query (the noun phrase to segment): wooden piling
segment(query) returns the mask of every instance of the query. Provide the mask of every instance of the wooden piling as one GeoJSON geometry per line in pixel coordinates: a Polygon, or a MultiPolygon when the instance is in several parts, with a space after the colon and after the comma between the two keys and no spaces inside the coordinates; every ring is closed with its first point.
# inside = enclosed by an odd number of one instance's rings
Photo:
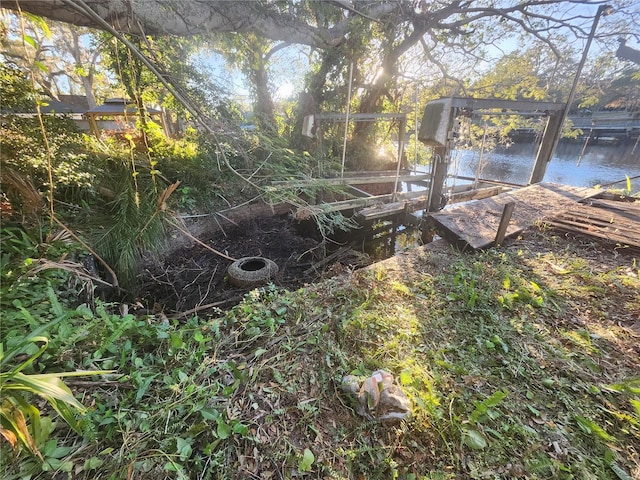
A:
{"type": "Polygon", "coordinates": [[[514,201],[505,204],[502,215],[496,235],[494,243],[495,246],[500,246],[505,238],[506,231],[512,215],[515,205],[514,201]]]}

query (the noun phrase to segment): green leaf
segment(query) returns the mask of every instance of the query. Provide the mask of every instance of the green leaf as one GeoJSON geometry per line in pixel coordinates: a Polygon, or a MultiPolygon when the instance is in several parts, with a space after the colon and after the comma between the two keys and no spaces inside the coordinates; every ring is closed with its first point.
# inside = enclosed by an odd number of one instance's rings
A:
{"type": "Polygon", "coordinates": [[[303,455],[299,462],[298,467],[299,472],[307,472],[311,471],[311,468],[315,460],[313,452],[309,448],[305,448],[303,455]]]}
{"type": "Polygon", "coordinates": [[[41,29],[47,39],[51,37],[51,32],[47,23],[42,17],[26,12],[22,12],[22,15],[37,27],[41,29]]]}
{"type": "Polygon", "coordinates": [[[89,73],[84,67],[80,66],[76,66],[75,69],[75,73],[80,76],[83,77],[88,77],[89,75],[89,73]]]}
{"type": "Polygon", "coordinates": [[[192,452],[192,447],[191,445],[194,439],[190,438],[185,439],[181,438],[177,438],[176,448],[179,455],[181,461],[185,461],[190,457],[192,452]]]}
{"type": "Polygon", "coordinates": [[[616,438],[607,433],[603,428],[598,425],[593,421],[585,417],[576,414],[575,419],[581,429],[586,433],[590,434],[594,434],[601,439],[608,442],[615,442],[616,438]]]}
{"type": "Polygon", "coordinates": [[[233,433],[236,434],[240,434],[241,436],[245,436],[248,434],[249,430],[247,426],[239,422],[233,425],[233,433]]]}
{"type": "Polygon", "coordinates": [[[503,351],[504,353],[508,353],[509,349],[507,344],[497,335],[492,336],[492,343],[493,341],[494,345],[499,345],[503,351]]]}
{"type": "MultiPolygon", "coordinates": [[[[49,403],[58,413],[65,421],[76,433],[81,434],[80,426],[75,416],[74,411],[70,408],[70,404],[64,401],[52,398],[46,398],[49,403]]],[[[81,405],[82,409],[76,409],[83,415],[86,411],[85,407],[76,401],[77,404],[81,405]]]]}
{"type": "Polygon", "coordinates": [[[177,334],[171,334],[171,345],[173,349],[182,349],[184,346],[184,342],[181,337],[177,334]]]}
{"type": "Polygon", "coordinates": [[[630,403],[634,409],[635,410],[635,414],[638,418],[639,421],[640,419],[640,400],[630,399],[630,403]]]}
{"type": "Polygon", "coordinates": [[[217,435],[221,440],[227,439],[230,435],[232,431],[232,429],[230,425],[228,425],[222,417],[218,417],[217,422],[217,435]]]}
{"type": "Polygon", "coordinates": [[[199,411],[205,420],[217,420],[220,415],[218,411],[211,409],[204,408],[199,411]]]}
{"type": "Polygon", "coordinates": [[[35,61],[34,64],[37,68],[45,73],[49,73],[49,69],[43,62],[39,61],[35,61]]]}
{"type": "Polygon", "coordinates": [[[475,408],[470,417],[470,421],[474,423],[481,422],[485,415],[489,416],[491,419],[490,409],[499,405],[508,394],[508,390],[498,390],[484,400],[480,402],[474,401],[475,408]]]}
{"type": "Polygon", "coordinates": [[[139,402],[145,394],[151,383],[158,374],[155,374],[148,377],[143,381],[139,387],[135,398],[136,402],[139,402]]]}
{"type": "Polygon", "coordinates": [[[103,460],[97,457],[89,457],[85,462],[83,466],[83,470],[86,471],[97,469],[99,467],[103,464],[103,460]]]}
{"type": "Polygon", "coordinates": [[[399,380],[401,385],[408,385],[412,384],[413,380],[411,373],[405,370],[403,370],[400,374],[399,380]]]}
{"type": "Polygon", "coordinates": [[[47,296],[51,304],[51,308],[54,314],[57,317],[63,316],[65,312],[58,300],[57,296],[54,291],[52,287],[47,287],[47,296]]]}
{"type": "Polygon", "coordinates": [[[62,401],[77,408],[79,411],[84,412],[85,408],[73,395],[69,388],[63,383],[58,374],[47,374],[27,375],[20,373],[16,373],[12,378],[10,383],[5,384],[3,390],[7,391],[16,390],[28,391],[49,400],[57,400],[62,401]]]}
{"type": "Polygon", "coordinates": [[[471,448],[475,450],[479,450],[483,449],[487,447],[487,442],[480,432],[475,430],[467,429],[463,429],[462,434],[462,440],[464,444],[471,448]]]}
{"type": "MultiPolygon", "coordinates": [[[[23,353],[25,347],[30,344],[39,342],[43,342],[47,343],[49,339],[39,336],[49,328],[55,325],[61,321],[63,317],[59,317],[54,320],[46,324],[41,326],[33,331],[18,344],[10,349],[5,353],[0,353],[0,368],[7,368],[6,365],[17,355],[23,353]]],[[[18,307],[21,313],[29,323],[35,324],[37,323],[28,311],[22,307],[18,307]]],[[[38,355],[26,361],[31,362],[44,351],[42,348],[38,355]]],[[[25,366],[24,363],[16,370],[19,371],[25,366]]]]}
{"type": "Polygon", "coordinates": [[[544,378],[546,379],[542,379],[541,382],[544,386],[548,388],[552,388],[555,384],[555,382],[554,380],[549,378],[544,378]]]}
{"type": "Polygon", "coordinates": [[[616,475],[620,480],[633,480],[633,477],[629,476],[617,463],[613,462],[609,465],[611,469],[616,475]]]}
{"type": "Polygon", "coordinates": [[[615,384],[603,385],[603,388],[618,393],[622,393],[624,392],[634,394],[640,394],[640,379],[634,379],[623,382],[615,384]]]}
{"type": "Polygon", "coordinates": [[[56,448],[52,451],[48,453],[47,452],[47,456],[52,458],[61,459],[67,456],[73,449],[72,447],[67,447],[57,446],[56,444],[56,448]]]}
{"type": "Polygon", "coordinates": [[[2,389],[4,394],[15,398],[17,392],[26,391],[40,396],[46,400],[70,426],[76,432],[80,433],[80,429],[73,410],[75,410],[82,414],[86,413],[86,408],[75,398],[73,394],[60,378],[64,376],[79,376],[98,373],[100,372],[72,372],[52,374],[48,374],[26,375],[19,372],[12,375],[9,381],[3,382],[2,389]]]}
{"type": "Polygon", "coordinates": [[[254,352],[254,356],[256,359],[268,351],[268,350],[263,348],[259,348],[254,352]]]}
{"type": "Polygon", "coordinates": [[[30,36],[25,34],[23,37],[24,42],[30,45],[33,49],[37,50],[38,48],[38,44],[34,38],[30,36]]]}

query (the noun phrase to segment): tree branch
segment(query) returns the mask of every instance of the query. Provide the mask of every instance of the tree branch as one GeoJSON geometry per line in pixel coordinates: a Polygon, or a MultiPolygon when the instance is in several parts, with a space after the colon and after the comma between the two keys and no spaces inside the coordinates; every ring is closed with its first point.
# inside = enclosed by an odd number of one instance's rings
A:
{"type": "MultiPolygon", "coordinates": [[[[78,5],[83,3],[120,33],[142,34],[138,28],[138,21],[143,26],[146,33],[152,35],[169,35],[185,36],[215,32],[252,32],[265,38],[325,48],[335,46],[343,41],[344,27],[330,29],[314,27],[287,13],[279,11],[269,3],[244,0],[224,1],[190,0],[188,10],[169,0],[139,0],[132,2],[125,0],[85,0],[72,2],[78,5]]],[[[65,0],[3,0],[1,7],[17,11],[20,5],[23,11],[60,21],[104,30],[103,26],[93,18],[83,15],[65,0]]]]}
{"type": "Polygon", "coordinates": [[[291,45],[291,42],[283,42],[279,44],[270,49],[264,56],[264,62],[267,63],[273,54],[291,45]]]}

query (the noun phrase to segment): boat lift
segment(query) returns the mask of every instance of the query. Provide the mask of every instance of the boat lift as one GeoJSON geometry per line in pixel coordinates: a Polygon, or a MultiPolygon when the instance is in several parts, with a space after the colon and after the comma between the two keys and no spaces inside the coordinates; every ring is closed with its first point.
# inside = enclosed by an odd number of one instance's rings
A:
{"type": "MultiPolygon", "coordinates": [[[[406,114],[355,114],[350,117],[335,113],[322,113],[306,117],[302,132],[313,137],[321,132],[320,123],[324,121],[337,122],[387,120],[399,120],[398,164],[395,172],[351,172],[338,178],[312,179],[276,182],[280,186],[300,187],[307,185],[346,185],[358,198],[310,205],[293,215],[297,218],[306,218],[315,214],[349,210],[357,211],[361,220],[366,222],[394,218],[404,214],[404,223],[415,223],[420,221],[411,213],[420,210],[431,212],[440,211],[445,205],[445,183],[462,117],[509,115],[548,118],[530,177],[529,184],[539,183],[543,180],[547,165],[553,152],[554,132],[561,127],[565,105],[561,103],[491,99],[479,99],[459,97],[446,97],[426,104],[417,139],[434,149],[430,174],[413,174],[401,170],[402,152],[404,145],[406,114]],[[373,195],[361,190],[363,184],[381,184],[393,185],[391,191],[381,195],[373,195]],[[419,191],[400,192],[398,187],[402,181],[409,188],[411,184],[425,188],[419,191]]],[[[517,185],[481,180],[478,185],[453,193],[450,203],[486,198],[523,185],[517,185]]],[[[467,180],[471,179],[462,177],[453,177],[467,180]]]]}
{"type": "Polygon", "coordinates": [[[303,179],[273,182],[274,185],[297,188],[312,185],[321,186],[344,185],[355,198],[311,205],[303,208],[294,214],[295,218],[303,219],[315,214],[324,214],[338,211],[357,210],[367,220],[395,215],[397,211],[374,213],[372,217],[367,218],[366,209],[373,206],[387,205],[391,203],[402,205],[401,210],[405,208],[407,201],[413,207],[410,211],[423,209],[426,198],[425,191],[400,193],[400,184],[405,183],[408,187],[412,184],[427,187],[430,174],[417,174],[401,169],[406,132],[406,113],[361,113],[349,115],[338,113],[317,113],[305,117],[302,132],[305,136],[322,138],[322,122],[353,122],[398,121],[398,139],[397,162],[395,170],[346,172],[342,171],[340,177],[303,179]]]}
{"type": "Polygon", "coordinates": [[[562,125],[564,104],[551,102],[519,101],[496,99],[479,99],[459,97],[449,97],[429,102],[426,106],[417,138],[426,145],[433,147],[434,153],[432,163],[427,211],[438,211],[444,207],[444,190],[452,153],[460,124],[460,117],[510,115],[536,117],[547,117],[547,122],[530,177],[529,184],[539,183],[543,180],[547,165],[553,152],[555,133],[562,125]]]}

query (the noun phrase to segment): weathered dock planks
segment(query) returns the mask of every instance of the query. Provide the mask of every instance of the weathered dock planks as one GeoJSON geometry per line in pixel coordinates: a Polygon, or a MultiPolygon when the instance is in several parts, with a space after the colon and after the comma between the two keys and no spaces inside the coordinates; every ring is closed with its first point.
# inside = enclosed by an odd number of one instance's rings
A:
{"type": "MultiPolygon", "coordinates": [[[[386,194],[382,195],[378,195],[320,204],[316,205],[311,205],[299,208],[294,214],[295,220],[305,220],[315,215],[324,214],[333,212],[359,208],[363,208],[369,206],[379,204],[383,205],[385,203],[393,200],[394,194],[386,194]]],[[[396,193],[395,197],[401,200],[410,200],[422,196],[424,192],[412,192],[396,193]]]]}
{"type": "MultiPolygon", "coordinates": [[[[271,182],[273,185],[285,187],[300,188],[311,186],[356,185],[389,183],[394,183],[396,180],[396,174],[390,175],[351,176],[337,178],[312,179],[302,180],[278,181],[271,182]]],[[[431,179],[429,174],[414,175],[410,174],[397,176],[398,182],[410,182],[414,183],[431,179]]]]}
{"type": "Polygon", "coordinates": [[[640,202],[626,202],[595,199],[585,202],[588,204],[576,204],[544,222],[550,225],[564,231],[600,238],[619,244],[640,248],[640,202]]]}
{"type": "Polygon", "coordinates": [[[494,244],[505,204],[515,202],[511,220],[505,232],[506,237],[517,234],[536,223],[568,209],[579,201],[596,196],[600,192],[594,189],[573,187],[548,183],[540,183],[463,205],[453,207],[428,215],[428,220],[443,237],[460,248],[482,249],[494,244]]]}
{"type": "Polygon", "coordinates": [[[405,212],[412,212],[418,210],[422,210],[426,208],[428,197],[423,194],[416,198],[403,200],[403,201],[384,204],[366,208],[358,212],[358,216],[365,221],[371,221],[385,218],[405,212]]]}
{"type": "MultiPolygon", "coordinates": [[[[428,200],[428,195],[424,192],[420,192],[424,194],[416,198],[407,198],[397,202],[389,203],[367,207],[358,212],[359,217],[366,221],[381,219],[404,213],[408,213],[426,209],[428,200]]],[[[450,199],[450,203],[455,203],[491,197],[511,188],[498,186],[472,190],[453,194],[450,199]]]]}

